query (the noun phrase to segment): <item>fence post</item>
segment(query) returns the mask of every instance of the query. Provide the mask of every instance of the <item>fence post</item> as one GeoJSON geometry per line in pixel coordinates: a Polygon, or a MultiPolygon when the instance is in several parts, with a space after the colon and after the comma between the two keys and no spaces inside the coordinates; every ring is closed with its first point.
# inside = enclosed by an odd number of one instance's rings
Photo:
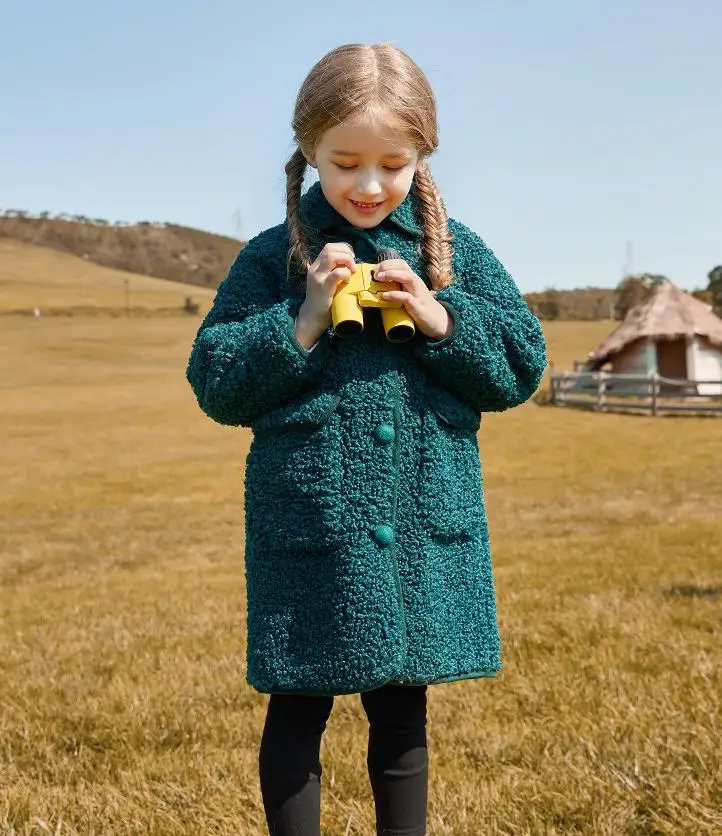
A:
{"type": "Polygon", "coordinates": [[[556,404],[556,393],[555,382],[554,363],[550,361],[549,366],[550,394],[550,401],[552,405],[556,404]]]}
{"type": "Polygon", "coordinates": [[[607,373],[601,370],[598,374],[597,405],[596,406],[597,410],[603,410],[606,404],[606,400],[605,396],[606,392],[606,383],[607,373]]]}
{"type": "Polygon", "coordinates": [[[660,386],[660,375],[656,370],[652,375],[652,396],[651,413],[654,418],[658,413],[658,402],[660,386]]]}

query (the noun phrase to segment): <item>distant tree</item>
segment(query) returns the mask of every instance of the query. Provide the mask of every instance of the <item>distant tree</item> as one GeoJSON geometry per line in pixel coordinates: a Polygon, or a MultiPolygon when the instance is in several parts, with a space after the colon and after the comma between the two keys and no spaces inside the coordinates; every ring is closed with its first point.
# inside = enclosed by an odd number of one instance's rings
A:
{"type": "Polygon", "coordinates": [[[660,284],[668,281],[668,278],[666,276],[657,274],[645,274],[651,288],[653,288],[660,284]]]}
{"type": "Polygon", "coordinates": [[[575,321],[592,321],[613,318],[614,302],[614,290],[610,288],[585,287],[566,290],[559,290],[551,288],[544,291],[524,293],[524,297],[531,310],[539,317],[543,319],[553,319],[575,321]]]}
{"type": "Polygon", "coordinates": [[[50,213],[47,211],[43,211],[39,213],[38,217],[43,220],[47,220],[49,217],[50,213]]]}
{"type": "Polygon", "coordinates": [[[624,319],[629,311],[646,299],[650,289],[653,285],[653,277],[647,274],[639,275],[627,275],[617,286],[615,292],[615,308],[617,318],[624,319]]]}
{"type": "Polygon", "coordinates": [[[556,320],[560,318],[561,310],[559,292],[553,288],[548,288],[538,295],[535,306],[539,317],[544,320],[556,320]]]}
{"type": "Polygon", "coordinates": [[[700,301],[708,305],[713,305],[713,299],[711,291],[699,289],[696,289],[691,292],[692,296],[700,301]]]}
{"type": "Polygon", "coordinates": [[[708,290],[711,294],[713,309],[718,316],[722,317],[722,265],[713,268],[708,274],[708,281],[709,279],[708,290]]]}

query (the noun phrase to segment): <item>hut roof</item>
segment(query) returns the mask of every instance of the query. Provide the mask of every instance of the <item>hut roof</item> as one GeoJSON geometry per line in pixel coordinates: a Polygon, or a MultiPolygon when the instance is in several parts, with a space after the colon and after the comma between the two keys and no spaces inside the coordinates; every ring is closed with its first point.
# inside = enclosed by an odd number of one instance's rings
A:
{"type": "Polygon", "coordinates": [[[666,340],[697,335],[704,336],[714,345],[722,347],[722,319],[712,312],[710,306],[678,287],[672,281],[666,280],[654,285],[645,300],[628,311],[626,317],[590,356],[589,360],[596,364],[602,363],[631,343],[641,338],[666,340]]]}

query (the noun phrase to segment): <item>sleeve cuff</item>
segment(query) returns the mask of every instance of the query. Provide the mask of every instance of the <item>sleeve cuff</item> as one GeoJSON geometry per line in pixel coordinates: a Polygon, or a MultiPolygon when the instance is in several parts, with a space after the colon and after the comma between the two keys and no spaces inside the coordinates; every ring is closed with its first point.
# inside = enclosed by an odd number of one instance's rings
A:
{"type": "Polygon", "coordinates": [[[461,325],[460,321],[461,317],[458,309],[448,302],[442,299],[436,299],[448,312],[452,322],[452,329],[449,335],[438,340],[431,338],[427,338],[426,344],[429,349],[441,349],[453,344],[458,336],[461,325]]]}
{"type": "MultiPolygon", "coordinates": [[[[318,339],[316,342],[307,349],[306,349],[298,343],[301,348],[306,351],[311,352],[318,346],[319,342],[318,339]]],[[[295,332],[296,331],[297,315],[293,321],[294,337],[297,343],[298,341],[295,332]]]]}

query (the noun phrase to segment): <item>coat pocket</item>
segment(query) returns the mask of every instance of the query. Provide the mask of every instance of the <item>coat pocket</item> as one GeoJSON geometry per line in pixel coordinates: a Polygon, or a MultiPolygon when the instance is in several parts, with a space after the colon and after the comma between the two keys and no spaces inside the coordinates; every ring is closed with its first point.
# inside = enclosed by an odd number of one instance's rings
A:
{"type": "Polygon", "coordinates": [[[252,553],[262,560],[292,553],[297,556],[331,546],[344,526],[339,510],[343,470],[340,452],[341,445],[338,422],[332,420],[340,400],[340,395],[314,392],[296,399],[291,403],[270,411],[253,424],[254,437],[246,461],[245,496],[246,538],[252,553]]]}
{"type": "Polygon", "coordinates": [[[480,429],[481,416],[469,405],[458,398],[446,389],[436,385],[426,385],[425,392],[427,402],[440,421],[449,427],[476,432],[480,429]]]}
{"type": "Polygon", "coordinates": [[[259,436],[300,429],[312,429],[322,427],[336,410],[340,400],[340,395],[326,392],[311,392],[295,399],[292,403],[281,406],[269,411],[256,420],[252,426],[254,435],[259,436]]]}
{"type": "Polygon", "coordinates": [[[480,415],[470,406],[445,389],[432,385],[426,385],[425,394],[428,408],[423,419],[423,432],[421,449],[419,507],[422,525],[433,540],[443,543],[452,543],[471,539],[485,533],[486,525],[483,498],[481,468],[476,434],[480,426],[480,415]]]}

